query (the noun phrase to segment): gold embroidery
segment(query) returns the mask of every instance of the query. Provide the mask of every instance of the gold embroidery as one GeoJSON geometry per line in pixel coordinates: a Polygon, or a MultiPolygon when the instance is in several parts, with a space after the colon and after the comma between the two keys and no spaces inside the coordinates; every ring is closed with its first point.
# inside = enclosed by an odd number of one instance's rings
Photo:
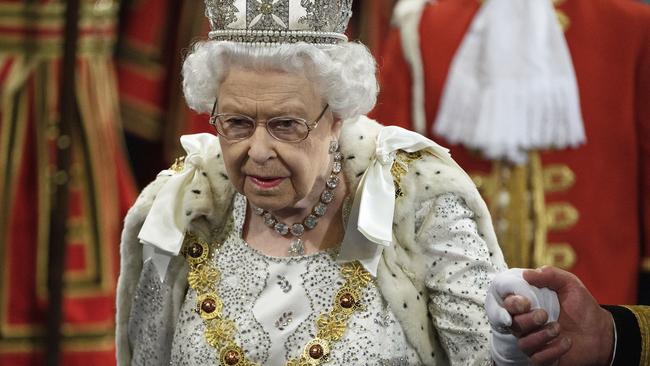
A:
{"type": "Polygon", "coordinates": [[[650,307],[646,306],[642,306],[636,305],[632,306],[630,305],[624,306],[631,311],[635,316],[637,320],[639,326],[639,330],[641,335],[641,348],[640,361],[639,365],[650,365],[650,307]]]}
{"type": "Polygon", "coordinates": [[[549,230],[560,230],[569,228],[579,220],[579,212],[568,203],[558,203],[546,204],[545,192],[568,189],[575,183],[575,175],[566,165],[556,165],[542,166],[540,154],[536,152],[529,152],[527,165],[512,165],[502,161],[495,161],[489,175],[473,173],[472,178],[480,188],[480,192],[489,204],[499,242],[507,262],[513,267],[536,267],[545,264],[553,264],[569,270],[575,263],[576,255],[569,244],[561,243],[549,246],[547,236],[549,230]]]}
{"type": "Polygon", "coordinates": [[[575,265],[576,259],[576,254],[572,247],[567,243],[551,243],[545,247],[544,258],[538,263],[538,266],[545,265],[552,265],[566,270],[570,269],[575,265]]]}
{"type": "Polygon", "coordinates": [[[333,315],[325,314],[321,314],[317,321],[317,326],[319,330],[319,335],[335,340],[339,340],[343,335],[345,331],[347,326],[345,320],[333,315]]]}
{"type": "Polygon", "coordinates": [[[547,192],[561,192],[570,189],[575,183],[576,178],[574,173],[568,166],[560,164],[553,164],[553,165],[544,166],[543,173],[544,190],[547,192]]]}
{"type": "MultiPolygon", "coordinates": [[[[204,320],[206,342],[219,351],[219,359],[223,365],[251,366],[258,365],[247,359],[242,348],[235,343],[235,337],[236,327],[233,321],[222,316],[223,304],[215,289],[220,276],[218,268],[213,264],[212,259],[220,244],[211,247],[205,242],[189,231],[186,236],[184,244],[184,253],[190,268],[188,275],[188,282],[190,286],[197,294],[197,311],[204,320]]],[[[345,332],[350,317],[357,311],[364,310],[361,302],[362,292],[372,281],[371,275],[367,272],[359,262],[342,264],[341,274],[345,281],[333,298],[331,310],[319,316],[316,323],[317,337],[306,344],[300,357],[288,361],[287,366],[306,366],[319,365],[328,361],[332,343],[341,339],[345,332]]]]}
{"type": "Polygon", "coordinates": [[[531,218],[532,217],[529,184],[530,167],[527,165],[515,166],[499,161],[494,163],[492,172],[483,185],[482,193],[488,197],[490,212],[492,213],[499,242],[507,262],[510,266],[519,267],[531,267],[531,258],[533,238],[533,234],[531,218]]]}
{"type": "Polygon", "coordinates": [[[202,264],[201,264],[196,267],[196,270],[189,273],[188,276],[188,282],[191,287],[196,289],[200,289],[203,291],[207,291],[211,284],[219,281],[220,273],[216,268],[202,264]]]}
{"type": "Polygon", "coordinates": [[[575,207],[568,203],[564,202],[552,203],[547,205],[546,212],[546,221],[548,230],[565,230],[575,225],[579,218],[579,213],[575,207]]]}
{"type": "Polygon", "coordinates": [[[236,328],[233,321],[228,320],[223,320],[215,322],[210,326],[206,328],[205,335],[207,343],[216,348],[224,348],[233,337],[236,330],[236,328]]]}
{"type": "Polygon", "coordinates": [[[529,154],[531,170],[531,192],[533,201],[534,223],[535,232],[533,246],[533,263],[536,268],[545,264],[548,249],[547,236],[547,230],[545,212],[546,208],[545,203],[545,197],[541,159],[538,152],[534,152],[529,154]]]}
{"type": "Polygon", "coordinates": [[[560,26],[563,31],[566,32],[571,24],[570,19],[567,14],[563,11],[559,9],[555,9],[557,19],[560,26]]]}
{"type": "Polygon", "coordinates": [[[394,181],[395,189],[395,196],[396,198],[404,196],[404,193],[401,186],[401,177],[408,172],[409,166],[413,161],[418,160],[422,158],[423,154],[428,153],[428,151],[424,151],[406,152],[402,150],[398,150],[393,164],[392,165],[390,170],[394,181]]]}
{"type": "Polygon", "coordinates": [[[553,4],[556,8],[555,10],[557,19],[559,24],[565,33],[570,25],[570,19],[563,10],[559,9],[557,9],[557,6],[561,5],[567,0],[553,0],[553,4]]]}
{"type": "Polygon", "coordinates": [[[184,168],[184,162],[185,156],[184,156],[177,158],[169,169],[177,173],[181,172],[184,168]]]}
{"type": "Polygon", "coordinates": [[[372,278],[369,272],[365,270],[365,268],[357,262],[354,262],[347,266],[344,266],[341,270],[342,275],[346,280],[350,282],[352,286],[356,288],[363,287],[367,286],[370,282],[372,278]]]}

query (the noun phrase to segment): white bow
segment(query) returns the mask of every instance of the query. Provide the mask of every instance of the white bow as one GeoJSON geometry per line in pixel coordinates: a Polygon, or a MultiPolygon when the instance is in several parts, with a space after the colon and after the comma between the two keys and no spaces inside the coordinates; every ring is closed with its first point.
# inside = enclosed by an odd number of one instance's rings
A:
{"type": "Polygon", "coordinates": [[[189,218],[184,214],[183,205],[183,198],[193,181],[201,177],[200,171],[204,171],[207,166],[213,166],[216,162],[220,149],[218,138],[211,134],[204,133],[182,136],[180,141],[187,154],[185,158],[184,167],[182,171],[178,173],[168,170],[162,171],[159,175],[171,175],[157,194],[150,210],[138,235],[138,239],[149,248],[145,247],[145,258],[148,254],[153,259],[162,281],[171,257],[178,255],[181,250],[189,218]]]}
{"type": "Polygon", "coordinates": [[[392,230],[395,204],[395,189],[391,169],[395,159],[397,151],[413,152],[425,149],[446,163],[460,168],[451,158],[448,150],[421,135],[396,126],[383,127],[377,136],[375,156],[361,179],[355,195],[353,206],[350,214],[349,223],[357,223],[357,226],[348,225],[337,261],[342,262],[357,260],[375,277],[377,268],[383,248],[392,244],[393,236],[392,230]]]}

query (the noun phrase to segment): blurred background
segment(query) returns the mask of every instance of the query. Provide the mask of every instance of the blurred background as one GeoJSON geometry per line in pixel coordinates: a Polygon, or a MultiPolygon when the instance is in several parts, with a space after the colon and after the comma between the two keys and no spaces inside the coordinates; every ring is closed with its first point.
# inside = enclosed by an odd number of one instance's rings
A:
{"type": "MultiPolygon", "coordinates": [[[[201,0],[0,0],[0,365],[115,365],[113,342],[116,280],[119,272],[119,245],[122,220],[140,190],[183,153],[178,140],[182,133],[211,132],[206,117],[189,111],[182,98],[180,67],[193,42],[206,39],[208,28],[201,0]]],[[[419,0],[421,10],[393,15],[395,3],[419,3],[412,0],[356,0],[349,36],[366,44],[377,59],[381,93],[372,117],[382,122],[414,129],[414,111],[422,110],[427,124],[422,132],[452,150],[452,156],[469,172],[489,205],[502,248],[511,267],[534,267],[550,263],[576,273],[602,304],[650,304],[650,6],[639,0],[552,0],[575,69],[587,143],[572,149],[533,148],[523,164],[485,158],[481,153],[460,144],[450,144],[432,130],[452,60],[482,3],[476,0],[419,0]],[[423,95],[417,98],[414,86],[420,85],[423,95]],[[415,72],[414,59],[423,72],[415,72]]]]}

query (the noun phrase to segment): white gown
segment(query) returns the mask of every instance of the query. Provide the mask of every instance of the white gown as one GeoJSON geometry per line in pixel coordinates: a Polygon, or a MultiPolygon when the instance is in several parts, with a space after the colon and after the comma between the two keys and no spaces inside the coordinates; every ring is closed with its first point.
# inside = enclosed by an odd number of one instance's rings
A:
{"type": "MultiPolygon", "coordinates": [[[[216,264],[223,275],[217,291],[224,303],[223,314],[237,324],[236,342],[241,345],[250,360],[265,365],[282,365],[301,354],[304,346],[315,334],[315,318],[329,310],[336,291],[343,282],[335,250],[297,257],[278,258],[265,255],[248,246],[241,236],[246,212],[246,198],[236,194],[232,213],[234,228],[215,256],[216,264]]],[[[493,271],[487,248],[477,232],[473,214],[459,197],[452,194],[439,195],[433,202],[424,202],[415,216],[423,245],[427,245],[431,272],[428,276],[431,318],[437,329],[443,351],[434,356],[437,364],[471,364],[487,354],[486,322],[481,300],[489,283],[489,274],[493,271]],[[438,284],[437,277],[443,277],[455,283],[438,284]],[[454,276],[436,274],[438,270],[453,271],[454,276]]],[[[173,331],[173,339],[159,339],[165,335],[154,330],[159,327],[165,328],[165,324],[157,324],[152,318],[152,312],[161,312],[161,320],[168,309],[161,302],[167,290],[158,280],[153,263],[145,263],[137,290],[129,328],[130,343],[134,345],[132,365],[158,364],[170,358],[170,365],[219,365],[217,351],[205,342],[203,320],[196,312],[196,292],[188,290],[173,331]],[[168,348],[159,346],[161,341],[170,345],[171,355],[157,354],[168,348]],[[140,322],[147,317],[150,321],[140,322]]],[[[332,345],[329,365],[421,365],[419,357],[407,340],[402,328],[376,286],[371,284],[363,293],[364,309],[352,316],[342,339],[332,345]]]]}

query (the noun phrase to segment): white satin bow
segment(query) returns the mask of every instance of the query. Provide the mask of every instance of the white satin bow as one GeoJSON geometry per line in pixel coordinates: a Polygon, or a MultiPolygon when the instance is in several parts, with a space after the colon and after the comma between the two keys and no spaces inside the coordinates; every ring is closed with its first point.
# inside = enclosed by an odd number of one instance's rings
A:
{"type": "Polygon", "coordinates": [[[215,166],[220,149],[218,138],[211,134],[204,133],[182,136],[180,141],[187,154],[185,158],[183,171],[176,173],[167,169],[158,174],[171,176],[157,194],[150,210],[138,235],[138,239],[145,245],[145,257],[149,256],[153,259],[162,281],[170,258],[179,254],[182,246],[188,221],[188,217],[184,215],[183,204],[183,198],[193,181],[201,177],[200,171],[204,171],[209,166],[215,166]]]}
{"type": "Polygon", "coordinates": [[[395,189],[391,169],[395,159],[397,151],[413,152],[425,149],[447,164],[460,168],[451,158],[448,150],[419,134],[396,126],[383,127],[379,133],[376,140],[375,156],[361,179],[355,195],[354,201],[349,220],[350,224],[357,222],[357,226],[349,225],[345,234],[337,261],[346,262],[357,260],[374,276],[376,276],[377,267],[384,247],[391,245],[393,238],[392,230],[395,204],[395,189]]]}

